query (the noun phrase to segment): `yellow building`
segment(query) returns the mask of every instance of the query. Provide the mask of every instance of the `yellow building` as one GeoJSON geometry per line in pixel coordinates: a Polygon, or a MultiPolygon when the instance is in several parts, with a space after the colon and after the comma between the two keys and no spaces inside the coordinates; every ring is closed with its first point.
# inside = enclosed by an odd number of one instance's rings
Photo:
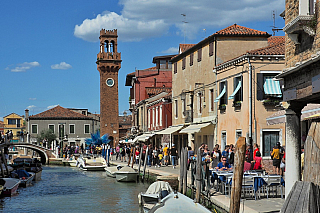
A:
{"type": "Polygon", "coordinates": [[[24,130],[24,119],[23,117],[16,114],[16,113],[12,113],[4,117],[4,133],[6,133],[11,130],[12,130],[13,136],[13,141],[11,142],[18,142],[20,137],[18,133],[19,133],[24,130]]]}

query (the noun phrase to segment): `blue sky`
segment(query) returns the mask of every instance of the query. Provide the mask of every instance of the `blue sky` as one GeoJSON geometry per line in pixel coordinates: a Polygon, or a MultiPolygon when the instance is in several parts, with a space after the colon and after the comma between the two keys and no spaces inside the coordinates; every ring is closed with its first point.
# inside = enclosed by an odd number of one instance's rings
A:
{"type": "MultiPolygon", "coordinates": [[[[119,113],[122,114],[124,110],[128,110],[129,87],[124,87],[126,74],[130,73],[137,69],[144,69],[154,66],[151,59],[155,56],[177,53],[179,44],[184,42],[184,34],[186,43],[196,43],[219,30],[235,23],[247,27],[272,33],[271,29],[273,24],[272,11],[276,11],[276,26],[281,28],[285,25],[283,19],[278,16],[284,9],[285,0],[230,0],[226,1],[216,0],[112,0],[103,1],[93,0],[70,0],[42,1],[38,0],[30,1],[21,0],[11,1],[6,0],[1,2],[0,12],[1,14],[0,25],[2,29],[0,36],[0,67],[1,71],[0,104],[0,121],[5,116],[13,112],[23,115],[26,108],[30,109],[30,114],[36,114],[58,105],[68,108],[88,108],[91,113],[99,113],[100,109],[99,74],[95,63],[97,54],[99,50],[99,32],[101,28],[110,29],[118,28],[118,50],[122,55],[122,67],[119,72],[119,113]]],[[[276,35],[285,35],[282,31],[276,35]]]]}

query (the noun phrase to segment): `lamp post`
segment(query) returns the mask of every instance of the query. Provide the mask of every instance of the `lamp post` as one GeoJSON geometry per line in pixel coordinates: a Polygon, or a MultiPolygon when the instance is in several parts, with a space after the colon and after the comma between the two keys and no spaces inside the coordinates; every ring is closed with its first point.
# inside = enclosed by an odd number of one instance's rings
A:
{"type": "Polygon", "coordinates": [[[64,128],[64,124],[66,123],[59,123],[59,134],[60,148],[60,158],[64,157],[63,156],[63,142],[64,128]]]}

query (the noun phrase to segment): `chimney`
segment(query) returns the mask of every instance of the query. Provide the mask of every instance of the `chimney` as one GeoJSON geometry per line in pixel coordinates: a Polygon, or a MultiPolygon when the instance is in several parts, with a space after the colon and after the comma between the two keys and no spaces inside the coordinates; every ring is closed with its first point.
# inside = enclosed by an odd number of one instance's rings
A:
{"type": "Polygon", "coordinates": [[[29,117],[29,110],[27,108],[25,111],[25,120],[27,121],[29,117]]]}

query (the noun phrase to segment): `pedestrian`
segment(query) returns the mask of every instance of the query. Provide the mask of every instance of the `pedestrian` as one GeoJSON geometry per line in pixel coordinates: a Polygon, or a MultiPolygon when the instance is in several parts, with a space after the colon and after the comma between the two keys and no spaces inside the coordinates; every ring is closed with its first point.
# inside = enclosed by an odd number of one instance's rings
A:
{"type": "Polygon", "coordinates": [[[216,168],[216,169],[220,171],[223,171],[228,170],[226,171],[232,170],[231,166],[227,161],[227,159],[224,155],[222,158],[222,161],[219,163],[218,164],[216,168]]]}
{"type": "Polygon", "coordinates": [[[135,153],[136,164],[139,164],[139,160],[140,154],[139,147],[137,146],[135,153]]]}
{"type": "Polygon", "coordinates": [[[217,166],[220,161],[220,154],[217,147],[215,145],[215,148],[214,148],[212,153],[211,154],[212,161],[211,166],[213,168],[217,167],[217,166]]]}
{"type": "MultiPolygon", "coordinates": [[[[126,153],[128,161],[130,160],[130,154],[131,152],[130,147],[127,147],[126,149],[126,153]]],[[[125,160],[125,162],[126,162],[126,161],[125,160]]]]}
{"type": "Polygon", "coordinates": [[[149,143],[149,147],[147,155],[147,163],[150,168],[152,165],[152,159],[153,151],[151,143],[150,145],[149,143]]]}
{"type": "Polygon", "coordinates": [[[228,164],[229,162],[229,150],[230,146],[228,144],[227,146],[226,144],[225,149],[222,153],[222,157],[226,157],[227,161],[228,164]]]}
{"type": "Polygon", "coordinates": [[[208,145],[206,144],[204,144],[204,148],[202,153],[202,157],[205,157],[210,156],[210,152],[208,148],[208,145]]]}
{"type": "Polygon", "coordinates": [[[163,152],[161,151],[159,151],[159,156],[158,154],[159,160],[159,167],[161,167],[163,163],[163,152]]]}
{"type": "Polygon", "coordinates": [[[276,174],[280,175],[280,165],[281,161],[280,156],[280,142],[277,142],[276,146],[274,147],[272,152],[271,153],[272,159],[273,157],[273,172],[276,174]]]}
{"type": "Polygon", "coordinates": [[[188,161],[187,170],[189,170],[191,161],[194,156],[194,150],[192,150],[192,149],[189,145],[188,148],[188,154],[187,152],[188,156],[188,161]]]}
{"type": "Polygon", "coordinates": [[[255,164],[254,165],[253,170],[262,170],[264,168],[262,159],[260,151],[257,151],[255,154],[254,160],[251,162],[255,164]]]}
{"type": "Polygon", "coordinates": [[[163,148],[164,162],[164,163],[167,167],[168,165],[169,161],[168,163],[169,159],[169,150],[166,144],[164,148],[163,148]]]}
{"type": "Polygon", "coordinates": [[[156,146],[153,151],[153,157],[152,155],[153,159],[153,164],[156,168],[157,166],[160,167],[159,164],[158,160],[159,162],[158,154],[158,149],[156,146]]]}
{"type": "Polygon", "coordinates": [[[175,144],[173,144],[171,150],[170,151],[172,162],[173,169],[175,169],[177,159],[177,155],[178,153],[176,147],[175,149],[175,144]]]}
{"type": "Polygon", "coordinates": [[[255,143],[254,146],[253,159],[256,157],[256,152],[259,151],[259,147],[257,143],[255,143]]]}

